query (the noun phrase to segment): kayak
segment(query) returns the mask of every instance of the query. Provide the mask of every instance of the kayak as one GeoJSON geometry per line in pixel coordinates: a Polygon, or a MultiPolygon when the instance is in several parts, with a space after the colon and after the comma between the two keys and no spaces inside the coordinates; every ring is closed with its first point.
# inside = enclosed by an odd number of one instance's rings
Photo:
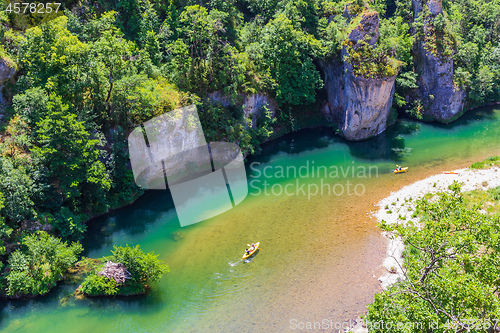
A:
{"type": "Polygon", "coordinates": [[[253,251],[247,254],[245,250],[245,252],[243,256],[242,255],[242,259],[246,259],[250,257],[251,256],[256,253],[256,252],[259,248],[260,242],[256,242],[258,243],[255,243],[255,247],[253,251]]]}
{"type": "Polygon", "coordinates": [[[408,171],[408,167],[404,167],[406,168],[402,168],[401,170],[393,170],[393,173],[406,173],[408,171]]]}
{"type": "Polygon", "coordinates": [[[442,172],[445,174],[460,174],[458,172],[448,171],[446,172],[442,172]]]}

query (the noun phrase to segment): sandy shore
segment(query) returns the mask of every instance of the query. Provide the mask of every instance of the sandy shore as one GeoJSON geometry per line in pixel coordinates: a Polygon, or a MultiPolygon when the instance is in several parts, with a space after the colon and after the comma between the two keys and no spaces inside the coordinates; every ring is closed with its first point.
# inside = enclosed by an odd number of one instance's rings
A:
{"type": "MultiPolygon", "coordinates": [[[[389,224],[400,223],[407,223],[411,221],[417,222],[417,218],[413,218],[414,208],[415,202],[426,194],[440,192],[449,191],[448,187],[455,181],[462,183],[462,191],[464,192],[479,189],[485,189],[494,188],[500,186],[500,168],[495,167],[488,169],[471,170],[469,169],[461,169],[453,171],[452,174],[438,174],[416,182],[410,185],[404,187],[400,190],[392,193],[386,198],[382,200],[377,204],[378,210],[372,213],[376,217],[378,222],[384,221],[389,224]]],[[[382,288],[386,289],[404,275],[400,266],[403,261],[401,255],[404,247],[401,238],[392,238],[390,233],[382,232],[388,241],[387,254],[383,262],[386,272],[379,278],[382,288]]],[[[356,333],[369,332],[360,323],[351,331],[356,333]]]]}

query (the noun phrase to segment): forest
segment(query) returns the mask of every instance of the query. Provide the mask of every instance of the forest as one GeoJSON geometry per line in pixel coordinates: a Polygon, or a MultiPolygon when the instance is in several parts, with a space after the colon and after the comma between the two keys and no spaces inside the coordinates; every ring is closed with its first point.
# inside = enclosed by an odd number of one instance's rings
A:
{"type": "Polygon", "coordinates": [[[320,64],[347,59],[355,76],[370,79],[395,77],[395,90],[391,111],[392,115],[421,118],[425,100],[417,94],[418,74],[415,70],[415,44],[423,40],[429,52],[453,61],[453,84],[466,92],[466,109],[500,101],[500,0],[443,0],[443,14],[414,17],[411,0],[198,0],[64,1],[57,13],[17,13],[5,10],[13,1],[0,0],[0,55],[3,67],[13,68],[16,74],[2,83],[0,166],[0,285],[3,295],[44,294],[59,280],[63,271],[76,260],[82,249],[80,243],[90,218],[130,203],[144,192],[135,185],[129,163],[126,138],[132,129],[151,118],[179,107],[193,104],[197,106],[207,141],[228,141],[238,143],[245,155],[258,154],[261,142],[305,126],[304,119],[315,118],[317,123],[337,129],[316,111],[325,99],[325,75],[320,64]],[[353,46],[348,37],[365,13],[375,13],[379,16],[378,40],[374,46],[363,40],[353,46]],[[275,107],[261,106],[255,120],[240,107],[244,99],[257,93],[270,98],[275,107]],[[51,279],[32,263],[35,250],[59,255],[47,255],[46,269],[51,279]],[[33,282],[29,290],[19,290],[27,275],[33,282]]]}

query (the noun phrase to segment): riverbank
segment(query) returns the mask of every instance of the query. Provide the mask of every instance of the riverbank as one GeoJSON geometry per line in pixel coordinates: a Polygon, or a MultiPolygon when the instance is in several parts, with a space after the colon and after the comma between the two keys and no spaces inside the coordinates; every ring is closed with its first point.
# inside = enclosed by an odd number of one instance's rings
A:
{"type": "MultiPolygon", "coordinates": [[[[431,176],[404,187],[397,191],[393,192],[387,197],[383,199],[377,204],[378,210],[372,213],[374,218],[380,223],[383,221],[387,224],[418,222],[420,217],[415,214],[415,203],[422,198],[440,192],[451,192],[448,188],[455,181],[462,184],[461,191],[466,192],[476,190],[485,190],[500,186],[500,167],[495,166],[487,169],[460,169],[431,176]]],[[[405,278],[401,267],[403,263],[402,253],[404,248],[401,238],[394,238],[391,232],[383,232],[382,234],[386,237],[388,242],[386,256],[383,262],[385,273],[378,278],[382,288],[385,290],[399,279],[405,278]]],[[[363,333],[368,332],[367,328],[363,326],[362,320],[358,319],[358,324],[350,331],[356,333],[363,333]]]]}

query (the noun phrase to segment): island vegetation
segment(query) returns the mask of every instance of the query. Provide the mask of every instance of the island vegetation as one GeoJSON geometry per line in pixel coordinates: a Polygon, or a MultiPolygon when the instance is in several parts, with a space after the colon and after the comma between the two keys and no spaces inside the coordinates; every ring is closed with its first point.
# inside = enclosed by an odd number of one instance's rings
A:
{"type": "Polygon", "coordinates": [[[145,253],[141,250],[139,244],[134,247],[124,246],[126,247],[115,246],[112,255],[101,259],[98,264],[92,261],[86,266],[87,276],[77,291],[89,296],[106,296],[121,295],[125,296],[141,294],[168,271],[169,267],[157,258],[159,256],[152,253],[145,253]]]}
{"type": "MultiPolygon", "coordinates": [[[[207,141],[229,141],[238,143],[245,154],[257,154],[261,143],[272,137],[310,125],[327,124],[318,111],[324,97],[325,74],[319,64],[346,58],[353,67],[354,75],[369,79],[396,77],[393,110],[419,117],[425,105],[416,95],[418,76],[413,55],[417,41],[423,40],[427,49],[454,62],[454,83],[465,90],[468,106],[478,106],[500,100],[500,1],[443,0],[443,14],[433,15],[426,12],[415,20],[411,0],[285,0],[218,0],[202,1],[180,0],[138,0],[85,2],[65,1],[58,13],[21,15],[5,11],[11,0],[0,0],[0,56],[3,68],[10,68],[17,74],[2,81],[0,160],[0,250],[1,266],[0,283],[12,295],[44,294],[81,250],[75,242],[82,238],[89,218],[134,201],[143,191],[135,185],[129,165],[126,138],[132,128],[153,117],[181,106],[197,105],[207,141]],[[62,260],[48,256],[45,268],[30,264],[30,236],[48,239],[39,246],[67,248],[68,257],[62,260]],[[364,40],[350,44],[349,34],[360,27],[362,18],[370,14],[380,18],[379,39],[372,45],[364,40]],[[260,105],[255,115],[244,114],[241,100],[256,94],[274,102],[260,105]],[[20,286],[16,279],[32,270],[48,276],[43,284],[20,286]]],[[[91,279],[104,281],[95,275],[91,279]]]]}

